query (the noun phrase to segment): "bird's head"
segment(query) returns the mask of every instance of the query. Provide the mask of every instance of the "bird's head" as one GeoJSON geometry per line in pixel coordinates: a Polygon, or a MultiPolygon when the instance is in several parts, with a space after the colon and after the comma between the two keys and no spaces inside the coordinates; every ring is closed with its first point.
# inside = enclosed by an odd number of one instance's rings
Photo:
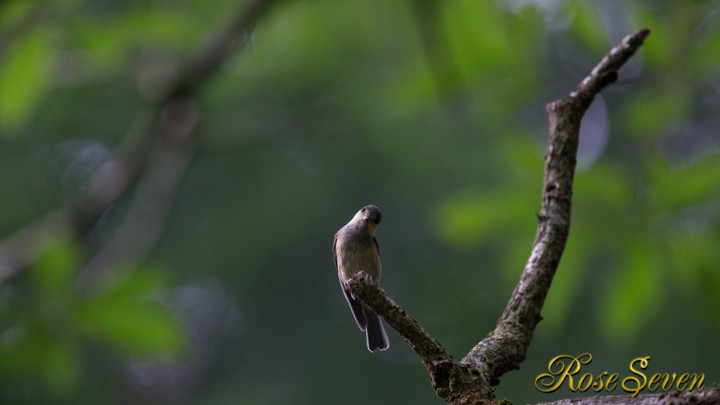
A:
{"type": "Polygon", "coordinates": [[[373,205],[367,205],[358,211],[351,221],[357,224],[367,226],[372,235],[379,224],[380,224],[382,216],[380,210],[377,206],[373,205]]]}

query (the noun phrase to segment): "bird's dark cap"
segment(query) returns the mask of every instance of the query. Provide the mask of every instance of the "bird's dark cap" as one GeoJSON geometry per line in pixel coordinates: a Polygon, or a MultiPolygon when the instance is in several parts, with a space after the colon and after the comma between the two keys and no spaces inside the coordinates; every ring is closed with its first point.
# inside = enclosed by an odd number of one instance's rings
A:
{"type": "Polygon", "coordinates": [[[382,216],[380,209],[377,206],[373,205],[367,205],[361,209],[361,212],[368,212],[368,217],[371,221],[377,225],[381,222],[382,216]]]}

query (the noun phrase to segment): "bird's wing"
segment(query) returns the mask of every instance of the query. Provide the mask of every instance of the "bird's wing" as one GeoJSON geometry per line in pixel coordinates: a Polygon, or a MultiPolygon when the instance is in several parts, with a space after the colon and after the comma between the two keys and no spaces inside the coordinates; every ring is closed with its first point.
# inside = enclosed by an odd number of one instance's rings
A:
{"type": "Polygon", "coordinates": [[[336,247],[337,243],[337,234],[334,239],[332,248],[333,254],[333,259],[338,276],[341,288],[350,308],[356,322],[360,330],[364,331],[367,329],[368,323],[363,304],[358,299],[354,298],[350,292],[347,289],[342,279],[338,268],[336,247]]]}
{"type": "Polygon", "coordinates": [[[366,331],[368,326],[368,322],[364,307],[360,300],[352,297],[351,293],[347,290],[340,280],[341,287],[343,291],[345,297],[350,307],[351,311],[358,326],[362,331],[366,331]]]}

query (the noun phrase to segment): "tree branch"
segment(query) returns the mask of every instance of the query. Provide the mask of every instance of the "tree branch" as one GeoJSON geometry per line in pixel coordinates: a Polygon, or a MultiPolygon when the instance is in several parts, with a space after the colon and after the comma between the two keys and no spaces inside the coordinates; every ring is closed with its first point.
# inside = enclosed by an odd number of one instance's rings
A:
{"type": "MultiPolygon", "coordinates": [[[[537,230],[530,256],[513,293],[493,332],[479,343],[459,362],[454,362],[439,342],[429,336],[409,314],[391,300],[381,288],[368,284],[362,276],[354,278],[350,286],[352,292],[396,330],[408,343],[428,369],[432,383],[439,397],[452,404],[472,404],[488,402],[494,399],[493,388],[507,371],[518,369],[525,358],[534,330],[541,318],[540,313],[565,246],[570,226],[572,189],[581,120],[596,95],[606,86],[617,80],[617,71],[635,53],[649,33],[648,29],[641,29],[623,39],[620,45],[612,49],[568,97],[550,103],[547,107],[550,122],[548,146],[545,161],[541,208],[537,230]]],[[[623,402],[636,400],[624,395],[623,402]]]]}
{"type": "Polygon", "coordinates": [[[541,404],[543,405],[589,405],[624,404],[661,405],[712,405],[720,403],[720,386],[713,386],[700,391],[686,392],[681,392],[677,391],[658,394],[647,394],[630,397],[626,395],[598,396],[581,398],[567,399],[541,404]]]}
{"type": "MultiPolygon", "coordinates": [[[[255,24],[278,0],[255,0],[238,14],[234,21],[201,49],[180,75],[167,89],[159,99],[149,116],[139,120],[139,125],[132,127],[116,152],[116,158],[100,166],[92,176],[85,190],[67,207],[56,209],[0,241],[0,283],[32,264],[52,247],[45,241],[49,235],[62,239],[85,235],[105,211],[130,189],[144,171],[155,172],[149,177],[173,176],[169,169],[179,169],[180,176],[192,157],[195,124],[197,112],[186,97],[202,84],[232,52],[244,45],[255,24]],[[176,114],[178,110],[191,111],[191,115],[182,119],[189,124],[190,131],[177,136],[177,125],[167,120],[168,115],[176,114]],[[161,163],[154,165],[156,171],[148,162],[160,156],[164,157],[165,166],[161,163]]],[[[164,196],[157,195],[167,209],[172,199],[173,189],[180,182],[176,177],[175,186],[166,188],[164,196]]],[[[109,254],[116,247],[112,247],[103,254],[103,265],[90,268],[106,268],[110,257],[118,258],[118,253],[109,254]]],[[[134,243],[139,252],[148,251],[152,245],[134,243]]],[[[115,240],[127,240],[127,232],[123,231],[115,240]]],[[[161,228],[167,213],[160,216],[157,224],[161,228]]],[[[157,238],[146,238],[145,242],[152,242],[157,238]]],[[[129,223],[138,224],[137,217],[129,223]]],[[[136,211],[148,213],[144,208],[136,211]]],[[[136,230],[137,226],[129,227],[136,230]]]]}
{"type": "Polygon", "coordinates": [[[200,50],[188,65],[184,72],[166,93],[164,99],[173,99],[193,91],[202,82],[211,76],[214,72],[236,49],[241,48],[246,44],[256,24],[278,0],[254,0],[239,14],[234,21],[200,50]]]}
{"type": "Polygon", "coordinates": [[[85,266],[77,281],[81,289],[88,290],[105,281],[115,281],[123,275],[119,273],[129,270],[132,266],[117,266],[118,263],[127,264],[136,264],[142,262],[150,253],[161,236],[173,207],[176,195],[196,150],[195,130],[199,117],[198,109],[192,101],[179,99],[169,104],[160,116],[160,123],[157,127],[158,137],[156,144],[149,153],[143,174],[138,180],[133,197],[123,221],[115,230],[111,237],[85,266]]]}
{"type": "Polygon", "coordinates": [[[517,369],[525,358],[534,330],[541,318],[540,313],[565,246],[569,232],[571,213],[572,183],[575,169],[581,119],[596,95],[607,85],[617,80],[617,71],[637,50],[649,34],[649,30],[641,29],[623,39],[617,47],[613,48],[568,97],[550,103],[547,107],[550,122],[548,146],[545,161],[541,211],[538,216],[539,222],[530,256],[513,293],[494,331],[471,350],[460,362],[479,368],[488,378],[492,385],[497,385],[502,375],[508,371],[517,369]]]}
{"type": "Polygon", "coordinates": [[[364,274],[362,271],[347,284],[351,292],[375,312],[386,314],[383,319],[400,333],[426,366],[430,366],[433,362],[452,361],[452,358],[442,346],[424,330],[414,318],[392,300],[382,288],[366,282],[364,274]]]}
{"type": "MultiPolygon", "coordinates": [[[[450,354],[443,348],[439,342],[430,336],[410,314],[394,302],[383,289],[367,282],[364,273],[362,271],[347,283],[352,293],[359,298],[371,309],[379,315],[404,338],[410,347],[417,355],[428,370],[433,387],[441,398],[447,397],[461,382],[459,376],[469,373],[469,370],[461,370],[465,367],[455,362],[450,354]]],[[[482,394],[487,397],[492,395],[492,390],[489,385],[485,383],[484,387],[488,390],[482,394]]]]}

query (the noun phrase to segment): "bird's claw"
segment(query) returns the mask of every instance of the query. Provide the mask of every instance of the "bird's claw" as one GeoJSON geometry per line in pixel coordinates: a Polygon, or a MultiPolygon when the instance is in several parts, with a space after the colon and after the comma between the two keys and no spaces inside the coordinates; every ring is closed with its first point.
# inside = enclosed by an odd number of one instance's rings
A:
{"type": "Polygon", "coordinates": [[[373,280],[372,276],[370,274],[363,272],[362,271],[359,275],[359,279],[363,280],[364,282],[368,284],[372,284],[373,280]]]}

